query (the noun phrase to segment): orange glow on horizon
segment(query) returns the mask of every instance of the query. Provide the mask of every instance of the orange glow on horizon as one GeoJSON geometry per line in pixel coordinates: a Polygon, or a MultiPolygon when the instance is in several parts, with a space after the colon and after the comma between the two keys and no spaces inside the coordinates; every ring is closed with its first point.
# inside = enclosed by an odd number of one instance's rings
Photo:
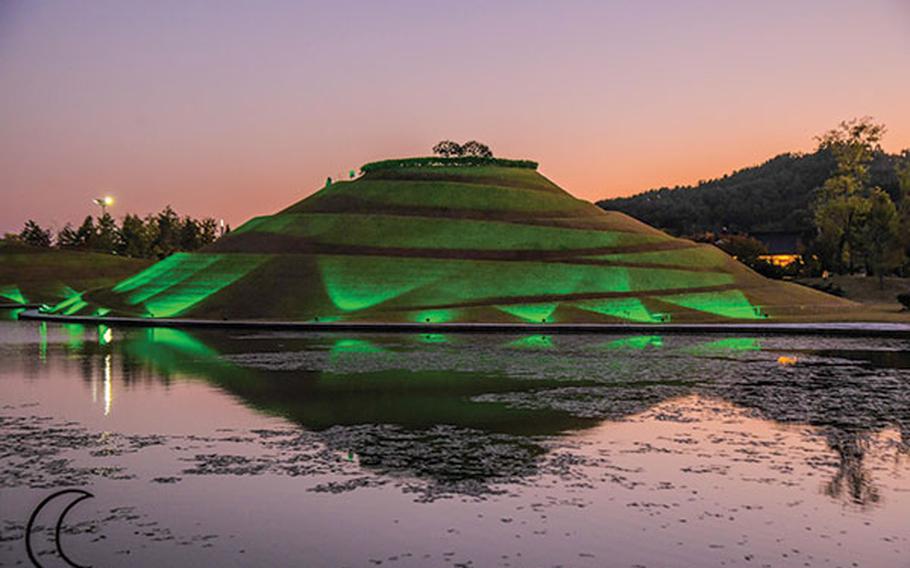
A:
{"type": "Polygon", "coordinates": [[[760,163],[784,152],[811,152],[815,136],[848,119],[869,114],[889,126],[884,145],[891,152],[910,147],[910,74],[904,72],[910,44],[910,5],[898,0],[733,3],[716,0],[648,6],[638,3],[565,3],[516,7],[505,3],[485,3],[476,11],[457,4],[427,11],[406,0],[379,5],[308,4],[271,0],[270,7],[189,5],[178,21],[165,6],[98,2],[84,6],[0,3],[0,194],[0,232],[18,231],[28,217],[56,229],[96,212],[91,202],[99,188],[117,188],[117,215],[155,212],[170,204],[181,214],[223,218],[234,227],[252,216],[277,212],[367,161],[426,154],[439,139],[480,140],[490,145],[497,156],[538,160],[542,173],[576,196],[593,201],[668,186],[692,184],[760,163]]]}

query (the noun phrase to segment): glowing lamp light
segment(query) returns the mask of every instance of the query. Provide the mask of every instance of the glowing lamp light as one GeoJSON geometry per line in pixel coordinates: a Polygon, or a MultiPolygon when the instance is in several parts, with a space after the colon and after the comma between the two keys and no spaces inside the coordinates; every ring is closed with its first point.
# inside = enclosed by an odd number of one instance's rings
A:
{"type": "Polygon", "coordinates": [[[101,208],[103,215],[105,212],[107,207],[114,205],[114,198],[108,195],[108,196],[101,197],[93,199],[93,203],[101,208]]]}

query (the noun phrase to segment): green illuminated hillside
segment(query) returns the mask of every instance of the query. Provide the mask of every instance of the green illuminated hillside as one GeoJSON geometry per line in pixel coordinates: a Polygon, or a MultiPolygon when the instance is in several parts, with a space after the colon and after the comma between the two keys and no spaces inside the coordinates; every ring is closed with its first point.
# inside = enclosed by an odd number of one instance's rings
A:
{"type": "Polygon", "coordinates": [[[335,183],[274,215],[255,218],[201,252],[174,255],[108,289],[91,291],[56,306],[57,313],[76,314],[108,313],[139,316],[320,321],[446,322],[672,322],[778,319],[850,309],[851,303],[804,288],[763,279],[713,247],[676,239],[618,212],[605,212],[589,202],[577,200],[530,167],[485,166],[399,167],[371,170],[354,181],[335,183]]]}
{"type": "Polygon", "coordinates": [[[3,242],[0,246],[0,304],[6,305],[43,303],[54,304],[74,295],[83,290],[111,285],[148,266],[150,261],[106,254],[72,250],[59,250],[29,246],[24,244],[3,242]]]}

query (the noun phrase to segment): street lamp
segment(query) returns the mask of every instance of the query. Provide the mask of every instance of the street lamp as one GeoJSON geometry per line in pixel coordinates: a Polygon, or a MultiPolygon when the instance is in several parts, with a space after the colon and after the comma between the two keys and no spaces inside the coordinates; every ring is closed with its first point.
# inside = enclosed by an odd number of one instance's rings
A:
{"type": "Polygon", "coordinates": [[[102,214],[102,218],[106,212],[106,208],[113,205],[114,201],[113,197],[109,196],[105,196],[93,199],[93,203],[97,205],[101,208],[102,214]]]}

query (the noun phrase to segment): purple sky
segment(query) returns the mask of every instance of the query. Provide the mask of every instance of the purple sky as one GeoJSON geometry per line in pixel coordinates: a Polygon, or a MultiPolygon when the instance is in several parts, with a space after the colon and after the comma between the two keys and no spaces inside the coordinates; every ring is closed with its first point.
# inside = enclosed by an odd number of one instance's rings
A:
{"type": "Polygon", "coordinates": [[[251,216],[275,211],[317,190],[325,180],[373,159],[424,154],[441,138],[482,140],[501,156],[539,160],[542,172],[579,197],[594,199],[711,178],[787,151],[811,151],[814,136],[846,119],[870,114],[890,127],[884,146],[893,151],[910,145],[910,0],[849,0],[505,2],[343,2],[35,1],[0,0],[0,232],[18,230],[27,217],[56,227],[92,212],[91,197],[114,194],[114,214],[152,212],[170,203],[181,213],[224,218],[235,226],[251,216]]]}

